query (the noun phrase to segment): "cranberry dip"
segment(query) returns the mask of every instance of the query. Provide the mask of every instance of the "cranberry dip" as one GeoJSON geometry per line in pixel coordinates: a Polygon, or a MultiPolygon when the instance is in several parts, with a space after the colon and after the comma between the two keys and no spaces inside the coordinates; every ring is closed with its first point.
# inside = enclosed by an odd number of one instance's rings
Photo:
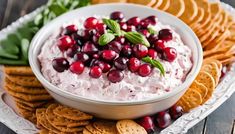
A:
{"type": "Polygon", "coordinates": [[[38,57],[41,67],[41,72],[47,80],[61,89],[74,94],[92,99],[116,101],[132,101],[149,99],[173,90],[184,82],[187,75],[191,69],[193,63],[191,62],[192,53],[188,46],[183,43],[179,35],[168,25],[164,25],[158,20],[156,16],[149,16],[142,19],[136,16],[126,20],[123,13],[117,11],[112,13],[107,17],[103,17],[97,16],[78,19],[72,23],[66,24],[59,30],[50,36],[45,42],[38,57]]]}

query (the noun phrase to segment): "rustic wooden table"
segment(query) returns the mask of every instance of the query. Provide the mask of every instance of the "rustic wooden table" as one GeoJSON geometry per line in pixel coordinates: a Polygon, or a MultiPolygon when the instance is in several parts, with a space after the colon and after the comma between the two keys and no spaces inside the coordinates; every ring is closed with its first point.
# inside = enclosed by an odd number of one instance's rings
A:
{"type": "MultiPolygon", "coordinates": [[[[205,119],[189,130],[188,134],[235,134],[235,94],[220,107],[205,119]]],[[[5,27],[9,24],[17,19],[21,16],[30,12],[41,5],[46,3],[48,1],[46,0],[0,0],[0,29],[4,28],[5,27]]],[[[15,134],[15,133],[4,125],[4,124],[0,123],[0,134],[15,134]]],[[[221,0],[223,1],[235,7],[235,0],[221,0]]]]}

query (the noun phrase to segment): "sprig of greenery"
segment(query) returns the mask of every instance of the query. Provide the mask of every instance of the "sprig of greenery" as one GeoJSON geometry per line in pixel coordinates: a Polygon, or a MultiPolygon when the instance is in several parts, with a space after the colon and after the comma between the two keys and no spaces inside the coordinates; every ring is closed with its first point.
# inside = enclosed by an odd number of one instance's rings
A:
{"type": "Polygon", "coordinates": [[[147,56],[147,57],[142,58],[142,62],[143,61],[150,64],[156,68],[158,68],[160,71],[162,76],[163,75],[164,77],[165,73],[165,70],[162,64],[161,63],[161,62],[151,58],[152,57],[147,56]]]}

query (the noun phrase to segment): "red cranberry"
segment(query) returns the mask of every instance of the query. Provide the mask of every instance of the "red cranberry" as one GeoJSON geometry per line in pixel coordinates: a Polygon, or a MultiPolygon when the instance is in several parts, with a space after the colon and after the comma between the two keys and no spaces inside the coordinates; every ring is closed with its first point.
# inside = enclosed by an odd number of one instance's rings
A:
{"type": "Polygon", "coordinates": [[[127,32],[135,31],[136,27],[132,25],[128,25],[126,31],[127,32]]]}
{"type": "Polygon", "coordinates": [[[106,25],[102,23],[99,23],[96,25],[96,29],[99,34],[104,34],[107,26],[106,25]]]}
{"type": "Polygon", "coordinates": [[[114,51],[119,54],[122,48],[122,46],[119,42],[115,41],[113,41],[109,43],[108,46],[109,49],[114,51]]]}
{"type": "Polygon", "coordinates": [[[141,21],[139,17],[134,17],[130,18],[127,22],[128,25],[138,26],[140,22],[141,21]]]}
{"type": "Polygon", "coordinates": [[[84,70],[84,64],[82,62],[78,61],[73,63],[72,63],[69,69],[70,69],[70,71],[76,74],[81,74],[84,70]]]}
{"type": "Polygon", "coordinates": [[[92,33],[95,33],[91,30],[86,29],[81,32],[81,37],[85,40],[89,40],[94,34],[92,33]]]}
{"type": "Polygon", "coordinates": [[[139,25],[140,28],[143,29],[147,29],[151,22],[147,19],[144,19],[143,21],[142,19],[139,25]]]}
{"type": "Polygon", "coordinates": [[[107,63],[104,63],[104,68],[102,70],[103,73],[107,73],[111,68],[111,65],[107,63]]]}
{"type": "Polygon", "coordinates": [[[84,45],[83,44],[83,37],[82,37],[76,33],[72,33],[74,34],[71,34],[71,38],[76,41],[76,44],[80,46],[84,45]]]}
{"type": "Polygon", "coordinates": [[[148,30],[144,29],[139,31],[147,38],[151,35],[150,34],[148,30]]]}
{"type": "Polygon", "coordinates": [[[58,46],[61,51],[65,51],[69,48],[73,46],[75,43],[75,41],[70,37],[66,35],[61,37],[60,37],[58,42],[58,46]]]}
{"type": "Polygon", "coordinates": [[[136,57],[141,59],[142,58],[146,56],[147,56],[148,52],[148,48],[145,46],[141,44],[137,44],[133,47],[133,51],[136,57]]]}
{"type": "Polygon", "coordinates": [[[75,62],[76,61],[79,61],[85,63],[89,61],[89,56],[85,53],[77,53],[74,57],[75,62]]]}
{"type": "Polygon", "coordinates": [[[120,23],[121,30],[127,31],[127,24],[124,22],[120,22],[119,25],[120,23]]]}
{"type": "Polygon", "coordinates": [[[66,34],[66,35],[74,33],[78,31],[78,29],[76,25],[70,25],[66,27],[65,28],[64,34],[66,34]]]}
{"type": "Polygon", "coordinates": [[[163,52],[163,51],[165,48],[165,42],[162,40],[157,40],[154,44],[154,48],[159,52],[163,52]]]}
{"type": "Polygon", "coordinates": [[[68,63],[67,59],[63,58],[55,58],[57,59],[53,59],[52,64],[53,68],[58,72],[62,72],[68,69],[70,65],[69,66],[69,61],[68,63]]]}
{"type": "Polygon", "coordinates": [[[171,117],[170,117],[169,113],[165,112],[159,112],[157,115],[156,120],[156,124],[157,124],[159,128],[165,128],[170,125],[171,121],[171,117]]]}
{"type": "Polygon", "coordinates": [[[82,52],[86,53],[90,55],[98,52],[98,48],[92,43],[93,42],[87,41],[82,48],[82,52]]]}
{"type": "Polygon", "coordinates": [[[132,53],[132,50],[130,45],[124,45],[122,49],[121,54],[126,57],[130,57],[132,53]]]}
{"type": "Polygon", "coordinates": [[[98,44],[98,42],[100,35],[101,34],[97,33],[91,37],[93,38],[92,39],[93,43],[98,44]]]}
{"type": "Polygon", "coordinates": [[[221,69],[221,74],[220,78],[223,78],[226,74],[228,71],[228,67],[227,66],[223,66],[222,71],[221,69]]]}
{"type": "Polygon", "coordinates": [[[158,35],[159,39],[166,41],[168,41],[172,40],[173,36],[172,38],[172,31],[169,29],[163,29],[161,30],[160,30],[158,35]]]}
{"type": "Polygon", "coordinates": [[[109,71],[109,73],[107,75],[109,81],[113,83],[116,83],[121,81],[124,77],[123,71],[122,73],[120,70],[114,70],[116,69],[109,71]]]}
{"type": "Polygon", "coordinates": [[[75,54],[80,51],[81,47],[80,49],[80,46],[74,45],[72,47],[68,48],[68,50],[66,52],[67,56],[72,57],[74,57],[75,54]]]}
{"type": "Polygon", "coordinates": [[[156,42],[158,39],[158,38],[157,34],[153,34],[148,37],[148,41],[152,44],[156,42]]]}
{"type": "Polygon", "coordinates": [[[130,58],[128,66],[130,71],[133,72],[139,71],[138,70],[141,64],[140,60],[134,57],[132,58],[130,58]]]}
{"type": "Polygon", "coordinates": [[[111,13],[110,18],[114,20],[122,21],[124,18],[124,14],[121,12],[118,11],[111,13]]]}
{"type": "Polygon", "coordinates": [[[120,44],[124,44],[125,42],[125,37],[123,36],[119,36],[121,37],[116,37],[115,41],[119,42],[120,44]]]}
{"type": "Polygon", "coordinates": [[[120,70],[124,70],[128,67],[127,66],[128,59],[123,57],[118,57],[120,58],[115,59],[114,64],[115,67],[120,70]]]}
{"type": "Polygon", "coordinates": [[[100,55],[99,57],[99,54],[93,54],[92,58],[93,57],[95,59],[99,59],[100,55]]]}
{"type": "Polygon", "coordinates": [[[104,50],[102,53],[102,58],[106,60],[107,61],[112,61],[117,55],[115,51],[111,50],[104,50]]]}
{"type": "Polygon", "coordinates": [[[84,23],[84,27],[87,29],[95,29],[96,25],[97,25],[98,21],[95,17],[90,17],[86,19],[84,23]]]}
{"type": "Polygon", "coordinates": [[[176,119],[182,116],[183,114],[183,108],[180,106],[175,105],[173,106],[169,109],[169,110],[171,117],[171,118],[176,119]]]}
{"type": "Polygon", "coordinates": [[[102,69],[98,66],[94,66],[92,67],[91,68],[89,74],[91,77],[95,78],[99,78],[102,74],[102,69]]]}
{"type": "Polygon", "coordinates": [[[140,66],[138,72],[139,75],[143,77],[145,77],[151,74],[152,69],[150,65],[148,64],[144,64],[140,66]]]}
{"type": "Polygon", "coordinates": [[[153,49],[149,49],[148,52],[148,56],[152,58],[152,59],[156,59],[158,55],[158,53],[153,49]]]}
{"type": "Polygon", "coordinates": [[[157,21],[157,17],[152,15],[153,16],[150,16],[144,19],[146,19],[150,21],[150,24],[155,25],[156,25],[157,21]]]}
{"type": "Polygon", "coordinates": [[[172,62],[176,59],[177,55],[177,52],[175,48],[170,47],[166,47],[163,52],[163,55],[164,59],[165,59],[170,62],[172,62]]]}
{"type": "Polygon", "coordinates": [[[138,123],[144,128],[145,128],[145,130],[149,133],[147,134],[154,133],[154,123],[151,117],[149,116],[144,116],[146,117],[141,117],[143,118],[139,119],[138,123]]]}

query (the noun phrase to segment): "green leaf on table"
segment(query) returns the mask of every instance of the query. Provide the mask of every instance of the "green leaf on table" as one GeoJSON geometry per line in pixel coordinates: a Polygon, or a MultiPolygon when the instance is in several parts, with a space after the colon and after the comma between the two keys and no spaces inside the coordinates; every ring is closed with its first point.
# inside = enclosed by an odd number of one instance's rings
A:
{"type": "Polygon", "coordinates": [[[52,12],[57,16],[58,16],[66,12],[68,10],[66,8],[57,4],[53,4],[48,7],[51,12],[52,12]]]}
{"type": "Polygon", "coordinates": [[[28,39],[22,39],[21,42],[21,51],[22,55],[21,53],[22,58],[28,60],[28,51],[30,43],[28,39]]]}
{"type": "Polygon", "coordinates": [[[22,39],[22,38],[31,39],[33,38],[34,34],[33,30],[29,27],[27,27],[26,25],[20,28],[18,28],[16,33],[19,38],[22,39]]]}
{"type": "Polygon", "coordinates": [[[1,58],[0,56],[0,64],[3,65],[28,65],[28,61],[23,59],[18,59],[12,60],[14,59],[1,58]]]}
{"type": "Polygon", "coordinates": [[[34,21],[35,25],[40,26],[43,24],[43,15],[42,14],[38,14],[34,19],[34,21]]]}
{"type": "Polygon", "coordinates": [[[108,27],[110,29],[119,36],[122,34],[121,31],[121,29],[119,23],[116,22],[116,21],[109,19],[103,19],[104,25],[105,23],[108,27]]]}
{"type": "Polygon", "coordinates": [[[20,39],[16,34],[12,33],[11,35],[10,33],[7,37],[7,41],[8,39],[11,43],[12,41],[12,44],[14,44],[18,46],[20,45],[20,39]]]}
{"type": "Polygon", "coordinates": [[[13,44],[14,43],[9,40],[6,39],[0,42],[0,50],[1,52],[5,52],[11,55],[15,55],[19,54],[20,51],[17,45],[13,44]]]}
{"type": "Polygon", "coordinates": [[[161,62],[151,58],[152,57],[147,56],[147,57],[142,58],[142,62],[143,61],[150,64],[156,68],[158,68],[160,71],[162,76],[163,75],[164,77],[165,73],[165,70],[162,64],[161,63],[161,62]]]}
{"type": "Polygon", "coordinates": [[[124,34],[125,38],[127,38],[131,43],[136,44],[142,44],[146,46],[146,47],[150,47],[150,43],[148,41],[145,36],[137,32],[127,32],[124,34]]]}
{"type": "Polygon", "coordinates": [[[114,39],[116,37],[111,33],[106,33],[101,36],[100,37],[98,41],[99,45],[102,46],[106,45],[114,39]]]}

